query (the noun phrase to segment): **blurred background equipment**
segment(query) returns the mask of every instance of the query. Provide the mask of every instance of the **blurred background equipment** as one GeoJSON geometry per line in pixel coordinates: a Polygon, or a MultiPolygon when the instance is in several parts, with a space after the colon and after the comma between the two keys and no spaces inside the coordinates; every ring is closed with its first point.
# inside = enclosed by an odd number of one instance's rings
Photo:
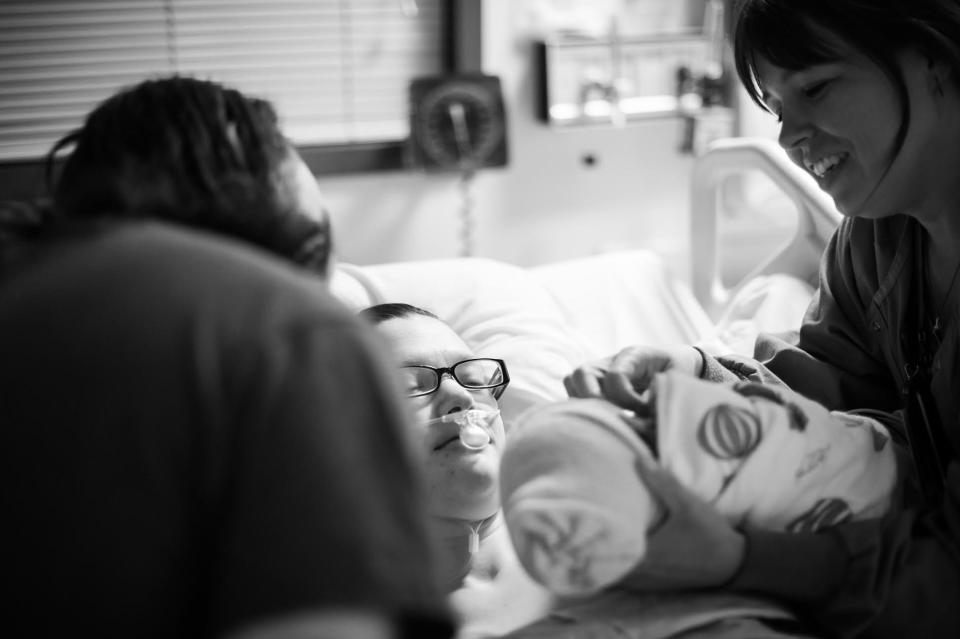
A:
{"type": "Polygon", "coordinates": [[[460,215],[461,256],[471,256],[474,252],[474,217],[471,187],[476,170],[483,167],[506,166],[508,156],[505,113],[499,77],[474,73],[444,76],[423,77],[412,80],[410,91],[410,134],[408,148],[409,165],[431,171],[458,171],[460,175],[459,190],[461,198],[460,215]]]}

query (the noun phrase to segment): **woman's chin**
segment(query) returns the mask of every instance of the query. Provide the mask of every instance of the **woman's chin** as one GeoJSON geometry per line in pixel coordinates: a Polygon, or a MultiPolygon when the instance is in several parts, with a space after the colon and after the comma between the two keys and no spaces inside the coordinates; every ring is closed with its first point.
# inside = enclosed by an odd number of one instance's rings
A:
{"type": "Polygon", "coordinates": [[[431,512],[436,516],[474,521],[486,518],[499,511],[499,487],[494,479],[483,484],[478,483],[471,486],[448,487],[441,493],[435,492],[429,497],[432,504],[431,512]]]}

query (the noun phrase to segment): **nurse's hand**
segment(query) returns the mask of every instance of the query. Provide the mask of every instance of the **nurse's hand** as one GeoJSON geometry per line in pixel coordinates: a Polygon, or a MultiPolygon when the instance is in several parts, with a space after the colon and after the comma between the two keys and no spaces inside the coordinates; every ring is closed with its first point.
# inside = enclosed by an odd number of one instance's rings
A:
{"type": "Polygon", "coordinates": [[[624,348],[615,355],[582,365],[564,379],[564,385],[570,397],[579,398],[597,397],[606,399],[621,407],[643,414],[646,409],[646,403],[642,397],[656,374],[668,370],[678,370],[698,377],[701,373],[704,365],[702,356],[697,349],[686,345],[669,348],[638,346],[624,348]]]}
{"type": "Polygon", "coordinates": [[[637,469],[645,484],[663,509],[663,516],[650,528],[645,558],[624,579],[624,585],[646,591],[669,591],[714,588],[724,585],[734,577],[743,561],[745,550],[745,538],[711,505],[689,491],[669,472],[649,462],[638,462],[637,469]]]}

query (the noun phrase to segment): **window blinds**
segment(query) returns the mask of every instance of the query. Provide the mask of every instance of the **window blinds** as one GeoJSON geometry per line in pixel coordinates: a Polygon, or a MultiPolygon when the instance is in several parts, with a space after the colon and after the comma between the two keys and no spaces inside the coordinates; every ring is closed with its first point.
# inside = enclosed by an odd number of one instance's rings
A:
{"type": "Polygon", "coordinates": [[[403,139],[408,133],[407,94],[410,78],[442,72],[442,0],[53,0],[1,1],[0,6],[0,161],[41,158],[57,138],[81,125],[86,113],[118,89],[146,78],[175,72],[219,81],[275,103],[287,134],[300,145],[337,144],[403,139]]]}

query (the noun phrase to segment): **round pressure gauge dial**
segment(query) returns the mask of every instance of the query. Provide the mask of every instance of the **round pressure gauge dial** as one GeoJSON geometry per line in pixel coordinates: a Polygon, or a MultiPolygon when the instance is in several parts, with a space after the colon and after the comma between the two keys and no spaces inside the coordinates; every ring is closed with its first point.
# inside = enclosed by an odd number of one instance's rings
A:
{"type": "Polygon", "coordinates": [[[456,79],[446,81],[426,89],[414,102],[413,133],[414,141],[430,163],[440,167],[467,169],[504,163],[504,140],[505,134],[502,100],[499,90],[499,83],[481,82],[465,79],[456,79]]]}

